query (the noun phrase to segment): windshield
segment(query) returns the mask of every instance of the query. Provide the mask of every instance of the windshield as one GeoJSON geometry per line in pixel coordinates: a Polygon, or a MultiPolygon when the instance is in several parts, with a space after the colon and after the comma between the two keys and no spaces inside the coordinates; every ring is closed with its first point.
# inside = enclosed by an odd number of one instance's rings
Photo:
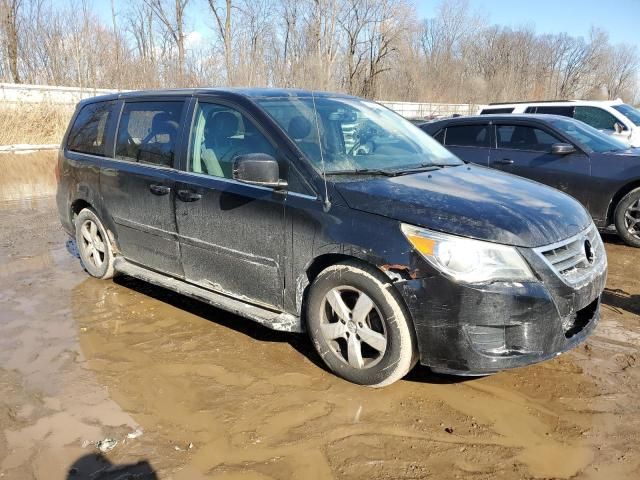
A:
{"type": "Polygon", "coordinates": [[[629,148],[627,144],[604,133],[584,123],[569,119],[557,119],[550,122],[557,128],[577,143],[594,152],[602,153],[603,152],[625,150],[629,148]]]}
{"type": "Polygon", "coordinates": [[[627,117],[635,126],[640,126],[640,110],[634,108],[629,105],[625,104],[615,105],[612,107],[627,117]]]}
{"type": "Polygon", "coordinates": [[[313,97],[282,97],[257,99],[257,103],[283,128],[319,171],[325,170],[328,174],[349,172],[394,171],[425,167],[461,165],[461,161],[421,130],[399,115],[374,102],[353,98],[334,98],[323,96],[315,98],[315,110],[313,97]]]}

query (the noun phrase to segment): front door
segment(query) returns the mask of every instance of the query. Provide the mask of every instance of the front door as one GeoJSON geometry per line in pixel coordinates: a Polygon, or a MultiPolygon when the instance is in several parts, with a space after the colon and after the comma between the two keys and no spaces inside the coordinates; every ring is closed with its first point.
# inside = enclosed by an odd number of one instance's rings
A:
{"type": "Polygon", "coordinates": [[[130,261],[173,276],[182,277],[182,270],[175,218],[173,169],[180,146],[180,127],[183,123],[184,100],[169,101],[137,101],[124,103],[116,137],[115,159],[108,159],[103,162],[100,174],[100,189],[105,209],[111,217],[121,254],[130,261]]]}
{"type": "Polygon", "coordinates": [[[567,142],[558,138],[550,132],[531,126],[505,123],[495,125],[496,141],[496,148],[492,149],[490,155],[490,166],[504,171],[540,182],[560,190],[574,197],[587,207],[589,206],[590,189],[592,188],[590,160],[588,156],[578,150],[570,155],[556,155],[551,153],[552,144],[567,142]]]}
{"type": "Polygon", "coordinates": [[[265,153],[276,157],[276,148],[247,116],[238,109],[224,104],[199,101],[195,106],[193,123],[185,172],[180,173],[176,189],[176,218],[184,273],[187,281],[224,294],[245,299],[251,302],[280,309],[283,303],[285,243],[284,230],[284,194],[269,188],[245,184],[232,179],[233,160],[238,155],[252,153],[265,153]]]}

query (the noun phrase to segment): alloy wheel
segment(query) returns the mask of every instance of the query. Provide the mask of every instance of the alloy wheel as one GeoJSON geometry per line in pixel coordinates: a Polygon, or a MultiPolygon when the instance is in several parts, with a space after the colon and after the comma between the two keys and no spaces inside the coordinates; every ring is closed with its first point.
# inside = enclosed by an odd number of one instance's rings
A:
{"type": "Polygon", "coordinates": [[[640,198],[630,205],[625,212],[624,218],[625,226],[629,234],[633,235],[637,238],[640,238],[640,198]]]}
{"type": "Polygon", "coordinates": [[[105,260],[106,251],[106,247],[99,228],[95,222],[91,220],[85,220],[80,230],[81,234],[82,245],[81,246],[85,254],[86,260],[92,262],[95,267],[101,268],[105,260]]]}
{"type": "Polygon", "coordinates": [[[379,309],[368,295],[354,287],[340,286],[331,289],[325,296],[321,309],[320,331],[324,339],[330,346],[332,351],[341,361],[357,369],[364,369],[374,366],[382,359],[387,348],[388,339],[385,323],[379,309]]]}

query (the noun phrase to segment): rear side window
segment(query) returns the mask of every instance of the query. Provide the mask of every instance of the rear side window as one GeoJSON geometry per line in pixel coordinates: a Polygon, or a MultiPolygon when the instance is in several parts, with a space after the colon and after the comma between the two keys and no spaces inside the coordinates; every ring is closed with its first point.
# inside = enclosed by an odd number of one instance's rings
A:
{"type": "Polygon", "coordinates": [[[112,116],[113,108],[115,102],[100,102],[86,105],[79,112],[70,131],[67,142],[67,149],[76,152],[102,156],[106,156],[106,147],[107,139],[106,132],[108,123],[112,116]]]}
{"type": "Polygon", "coordinates": [[[588,124],[597,129],[604,130],[614,130],[617,119],[610,113],[598,107],[586,106],[577,106],[575,109],[574,118],[588,124]]]}
{"type": "Polygon", "coordinates": [[[537,106],[535,113],[540,114],[544,114],[559,115],[569,117],[573,116],[574,106],[537,106]]]}
{"type": "Polygon", "coordinates": [[[480,113],[481,115],[488,114],[509,114],[513,112],[515,108],[511,107],[508,108],[506,107],[502,108],[491,108],[483,109],[480,113]]]}
{"type": "Polygon", "coordinates": [[[182,101],[158,102],[127,102],[124,107],[118,129],[116,144],[116,159],[125,160],[173,168],[178,137],[180,130],[180,121],[184,104],[182,101]]]}
{"type": "Polygon", "coordinates": [[[446,146],[475,147],[480,147],[489,148],[490,144],[490,137],[488,125],[467,125],[465,126],[455,126],[446,128],[445,142],[446,146]]]}
{"type": "Polygon", "coordinates": [[[544,131],[536,128],[520,125],[500,125],[496,127],[497,139],[497,148],[519,150],[538,151],[547,152],[551,150],[551,146],[555,143],[560,143],[560,140],[544,131]]]}

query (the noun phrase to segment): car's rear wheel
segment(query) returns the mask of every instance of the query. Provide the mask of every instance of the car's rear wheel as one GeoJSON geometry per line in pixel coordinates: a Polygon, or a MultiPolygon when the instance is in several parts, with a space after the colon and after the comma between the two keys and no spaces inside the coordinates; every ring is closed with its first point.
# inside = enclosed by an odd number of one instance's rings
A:
{"type": "Polygon", "coordinates": [[[312,284],[307,305],[307,324],[311,338],[319,354],[328,367],[339,376],[355,383],[376,387],[386,386],[405,376],[417,362],[417,351],[415,335],[409,321],[409,315],[398,294],[383,275],[374,268],[357,262],[346,261],[329,267],[319,274],[312,284]]]}
{"type": "Polygon", "coordinates": [[[618,204],[615,211],[615,223],[617,232],[627,245],[636,247],[640,247],[640,187],[626,194],[618,204]]]}
{"type": "Polygon", "coordinates": [[[105,229],[102,223],[96,214],[92,210],[85,208],[79,212],[75,220],[76,234],[76,242],[81,262],[85,270],[92,276],[101,279],[107,279],[112,277],[114,273],[113,262],[114,258],[112,248],[105,229]]]}

